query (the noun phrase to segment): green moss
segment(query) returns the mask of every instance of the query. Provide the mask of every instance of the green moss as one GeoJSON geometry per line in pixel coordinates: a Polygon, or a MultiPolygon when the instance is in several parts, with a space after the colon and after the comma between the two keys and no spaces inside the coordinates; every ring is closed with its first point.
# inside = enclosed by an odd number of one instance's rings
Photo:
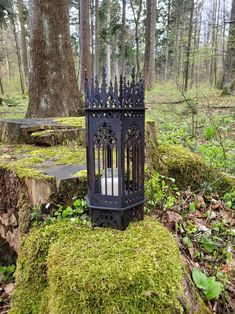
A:
{"type": "Polygon", "coordinates": [[[45,147],[41,147],[30,145],[11,145],[6,146],[2,145],[0,147],[0,167],[16,172],[20,178],[31,178],[44,179],[46,180],[50,178],[43,173],[43,169],[48,167],[48,162],[51,166],[56,165],[85,164],[86,157],[85,152],[85,148],[76,145],[45,147]]]}
{"type": "Polygon", "coordinates": [[[143,221],[131,224],[125,232],[109,229],[93,229],[83,226],[78,227],[70,224],[58,223],[38,229],[33,229],[23,244],[19,257],[16,274],[16,287],[12,299],[10,314],[45,313],[56,313],[60,314],[75,313],[148,313],[179,313],[183,312],[177,297],[181,291],[182,267],[178,248],[172,236],[162,225],[148,217],[143,221]]]}
{"type": "Polygon", "coordinates": [[[167,172],[168,176],[176,178],[177,183],[183,185],[182,188],[187,188],[188,186],[192,186],[197,188],[199,184],[208,178],[210,174],[210,169],[206,164],[199,156],[180,146],[174,145],[159,146],[159,153],[161,160],[163,164],[162,169],[167,172]]]}
{"type": "Polygon", "coordinates": [[[210,167],[200,156],[196,154],[191,152],[183,147],[178,145],[163,145],[156,148],[150,147],[150,149],[155,151],[148,152],[152,158],[152,167],[156,170],[163,174],[176,179],[176,183],[180,189],[186,189],[190,186],[193,190],[197,190],[201,188],[203,184],[210,184],[212,188],[222,194],[227,191],[231,190],[235,183],[234,179],[220,172],[214,168],[210,167]]]}
{"type": "Polygon", "coordinates": [[[87,170],[81,170],[77,172],[72,176],[76,178],[87,179],[87,170]]]}
{"type": "Polygon", "coordinates": [[[30,234],[22,244],[22,248],[18,258],[16,274],[16,285],[12,305],[11,313],[24,314],[35,313],[45,313],[47,299],[46,301],[47,277],[46,259],[47,257],[49,248],[51,243],[57,240],[59,233],[67,232],[69,235],[69,226],[61,223],[60,225],[54,225],[39,229],[32,229],[30,234]]]}
{"type": "Polygon", "coordinates": [[[53,130],[47,129],[49,130],[46,130],[35,132],[30,135],[33,137],[38,137],[46,135],[53,134],[57,131],[53,130]]]}
{"type": "Polygon", "coordinates": [[[64,118],[56,118],[54,121],[67,125],[77,127],[85,127],[85,117],[66,117],[64,118]]]}

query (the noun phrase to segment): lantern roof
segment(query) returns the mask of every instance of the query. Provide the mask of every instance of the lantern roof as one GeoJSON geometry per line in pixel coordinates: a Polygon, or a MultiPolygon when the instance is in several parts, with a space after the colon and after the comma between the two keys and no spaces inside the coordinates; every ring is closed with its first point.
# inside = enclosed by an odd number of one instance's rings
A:
{"type": "Polygon", "coordinates": [[[111,80],[107,85],[106,74],[106,70],[104,66],[102,69],[102,80],[101,84],[99,84],[97,75],[89,81],[86,74],[84,86],[85,94],[85,103],[86,109],[145,109],[144,100],[145,89],[144,82],[142,77],[136,78],[135,69],[133,66],[131,77],[131,81],[127,81],[125,77],[120,76],[119,83],[115,75],[114,84],[111,80]]]}

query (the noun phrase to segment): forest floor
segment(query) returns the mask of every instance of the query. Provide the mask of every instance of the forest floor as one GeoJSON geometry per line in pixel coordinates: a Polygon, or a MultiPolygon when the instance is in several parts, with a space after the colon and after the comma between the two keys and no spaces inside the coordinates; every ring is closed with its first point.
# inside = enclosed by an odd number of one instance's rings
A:
{"type": "Polygon", "coordinates": [[[221,96],[221,91],[203,86],[198,89],[192,89],[187,93],[183,94],[169,84],[157,86],[155,90],[146,93],[146,105],[149,109],[147,112],[147,119],[155,120],[158,131],[158,144],[181,144],[186,147],[202,156],[210,165],[235,176],[235,96],[221,96]]]}
{"type": "MultiPolygon", "coordinates": [[[[201,278],[208,290],[204,289],[194,280],[204,298],[214,313],[235,313],[235,302],[234,298],[235,290],[235,190],[220,197],[206,182],[200,191],[194,192],[189,189],[185,191],[179,191],[175,185],[170,183],[173,178],[157,178],[157,184],[160,192],[153,197],[154,201],[158,198],[160,204],[163,193],[166,206],[159,211],[159,206],[155,206],[155,210],[151,213],[153,215],[172,231],[179,245],[182,254],[191,272],[196,269],[200,269],[201,278]],[[171,186],[171,193],[166,192],[165,185],[171,186]],[[167,209],[167,201],[171,205],[167,209]],[[214,282],[210,287],[209,281],[214,282]]],[[[185,94],[174,88],[169,84],[157,86],[153,91],[147,92],[146,99],[146,105],[149,109],[147,113],[147,120],[152,120],[156,122],[158,144],[179,144],[198,154],[212,167],[235,176],[235,96],[221,96],[221,91],[203,86],[198,89],[194,89],[185,94]]]]}
{"type": "MultiPolygon", "coordinates": [[[[174,85],[174,83],[158,84],[155,89],[146,93],[147,120],[155,120],[158,132],[158,144],[181,144],[186,147],[202,156],[210,165],[228,173],[235,175],[235,98],[234,96],[221,96],[221,90],[210,88],[207,86],[201,86],[197,89],[192,89],[183,95],[174,85]]],[[[0,108],[0,118],[20,118],[24,117],[26,110],[28,101],[27,96],[23,96],[18,95],[12,96],[8,95],[3,97],[3,104],[0,108]]]]}
{"type": "MultiPolygon", "coordinates": [[[[193,89],[183,95],[172,83],[157,85],[154,90],[146,92],[146,119],[155,121],[157,128],[157,138],[158,144],[179,144],[198,154],[212,167],[235,177],[235,97],[229,96],[221,96],[221,90],[201,86],[197,89],[193,89]]],[[[235,313],[235,305],[233,297],[235,292],[234,276],[235,272],[234,248],[235,222],[234,216],[235,206],[235,190],[221,197],[214,191],[205,186],[202,190],[195,193],[189,190],[176,192],[170,209],[160,214],[154,210],[152,214],[157,216],[173,233],[178,243],[182,253],[191,271],[195,268],[199,268],[208,276],[215,276],[222,285],[223,293],[213,301],[209,301],[209,305],[215,313],[235,313]]],[[[3,96],[3,101],[0,107],[0,118],[22,118],[25,114],[28,100],[26,96],[9,96],[3,96]]],[[[160,178],[161,182],[165,180],[166,185],[173,178],[160,178]]],[[[201,295],[207,300],[208,295],[201,289],[201,295]]],[[[204,277],[205,282],[212,277],[204,277]]],[[[165,198],[169,197],[162,189],[165,198]]],[[[4,302],[8,307],[8,298],[4,302]]],[[[1,287],[0,289],[0,304],[1,302],[1,287]]],[[[219,287],[215,285],[214,291],[219,287]]]]}

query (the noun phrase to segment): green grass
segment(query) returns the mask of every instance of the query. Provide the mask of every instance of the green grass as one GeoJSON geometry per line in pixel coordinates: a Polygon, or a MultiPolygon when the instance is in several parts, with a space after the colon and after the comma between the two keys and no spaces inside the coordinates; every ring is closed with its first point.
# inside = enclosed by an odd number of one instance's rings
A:
{"type": "Polygon", "coordinates": [[[0,119],[20,118],[24,118],[27,109],[28,103],[28,96],[26,95],[5,95],[1,97],[3,98],[2,99],[3,104],[4,105],[0,106],[0,119]]]}

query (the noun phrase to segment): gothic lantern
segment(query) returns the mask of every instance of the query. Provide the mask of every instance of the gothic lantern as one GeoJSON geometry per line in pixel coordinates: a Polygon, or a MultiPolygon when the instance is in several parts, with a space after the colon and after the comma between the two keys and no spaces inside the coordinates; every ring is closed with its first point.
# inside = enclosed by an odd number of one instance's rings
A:
{"type": "Polygon", "coordinates": [[[132,220],[143,220],[144,192],[144,131],[145,117],[144,94],[144,82],[140,79],[135,82],[135,74],[133,69],[131,83],[120,77],[119,88],[116,77],[114,83],[107,86],[105,68],[103,68],[102,75],[102,82],[100,87],[97,76],[89,82],[86,77],[85,84],[87,143],[88,194],[87,199],[88,207],[90,211],[93,226],[111,226],[120,230],[124,230],[132,220]]]}

